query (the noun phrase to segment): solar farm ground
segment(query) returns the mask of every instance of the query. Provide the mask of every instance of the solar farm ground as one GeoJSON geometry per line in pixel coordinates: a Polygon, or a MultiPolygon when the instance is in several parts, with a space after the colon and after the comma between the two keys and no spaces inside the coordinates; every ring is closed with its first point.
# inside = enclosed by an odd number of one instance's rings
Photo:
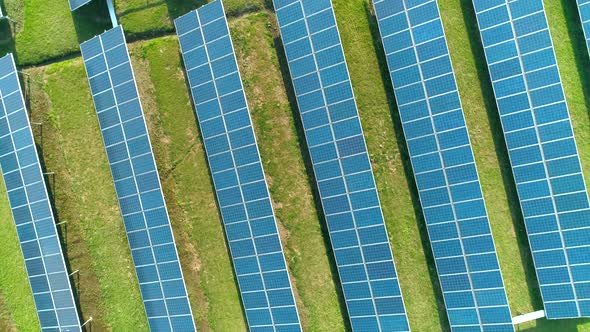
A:
{"type": "MultiPolygon", "coordinates": [[[[47,172],[56,173],[48,178],[59,219],[68,223],[60,227],[71,271],[81,270],[75,278],[83,318],[94,317],[94,329],[146,330],[147,324],[83,65],[77,45],[109,26],[106,10],[98,1],[71,17],[66,1],[5,0],[3,7],[17,22],[10,26],[15,39],[0,36],[0,52],[15,51],[20,64],[27,66],[23,77],[33,121],[45,124],[35,129],[47,172]]],[[[193,309],[200,330],[230,331],[245,330],[245,323],[200,138],[186,88],[176,37],[172,33],[171,18],[197,7],[204,0],[117,0],[119,18],[129,35],[130,49],[193,309]]],[[[337,331],[349,328],[322,218],[317,211],[318,197],[311,178],[311,168],[303,140],[274,16],[269,10],[269,0],[226,0],[233,38],[280,227],[304,327],[310,331],[337,331]]],[[[412,328],[416,331],[448,330],[445,313],[399,121],[378,39],[378,31],[367,0],[333,0],[398,270],[412,328]]],[[[542,308],[493,97],[470,0],[440,0],[440,6],[504,276],[513,315],[542,308]]],[[[573,0],[544,0],[585,172],[590,181],[590,65],[573,0]]],[[[0,319],[0,330],[38,330],[34,307],[4,190],[0,192],[0,319]]],[[[590,331],[589,320],[541,321],[522,326],[520,331],[590,331]]],[[[3,21],[1,32],[9,28],[3,21]]]]}

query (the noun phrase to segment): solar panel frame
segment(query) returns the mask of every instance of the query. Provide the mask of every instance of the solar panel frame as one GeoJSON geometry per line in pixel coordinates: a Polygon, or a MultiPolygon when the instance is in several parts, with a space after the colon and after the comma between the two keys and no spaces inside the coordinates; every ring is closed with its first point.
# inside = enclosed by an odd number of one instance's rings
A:
{"type": "Polygon", "coordinates": [[[409,331],[409,325],[381,206],[367,149],[349,74],[331,1],[274,0],[273,4],[277,15],[285,52],[310,155],[333,250],[351,324],[353,330],[409,331]],[[340,61],[330,67],[325,64],[335,59],[340,61]],[[318,86],[317,90],[306,90],[313,84],[318,86]],[[337,125],[349,121],[349,127],[337,125]],[[310,59],[305,70],[304,58],[310,59]],[[354,185],[366,188],[355,191],[354,185]],[[321,151],[324,147],[333,148],[332,152],[328,150],[321,151]],[[359,204],[367,204],[367,208],[359,208],[359,204]],[[320,134],[325,128],[329,128],[328,133],[320,134]],[[334,116],[347,116],[346,111],[350,117],[338,118],[334,116]],[[306,77],[312,77],[311,81],[305,81],[306,77]],[[381,261],[374,261],[378,257],[383,257],[381,261]],[[363,174],[366,179],[358,181],[363,174]],[[352,179],[358,175],[356,184],[352,179]],[[304,71],[300,76],[296,71],[304,71]]]}
{"type": "Polygon", "coordinates": [[[265,174],[241,77],[222,1],[218,0],[203,6],[176,19],[175,23],[195,111],[203,140],[227,239],[247,321],[251,331],[265,330],[269,328],[273,330],[301,331],[301,325],[284,254],[265,174]],[[260,201],[268,202],[270,207],[264,216],[252,216],[248,205],[260,201]],[[268,222],[273,231],[268,234],[256,235],[255,224],[263,221],[268,222]],[[278,246],[277,251],[265,252],[264,243],[258,243],[259,239],[271,237],[278,246]],[[262,182],[264,189],[253,199],[247,199],[249,186],[262,182]],[[214,159],[223,154],[229,154],[232,162],[223,169],[216,169],[218,164],[214,159]],[[231,220],[229,210],[239,206],[243,208],[245,219],[238,221],[231,220]],[[228,105],[223,102],[222,97],[239,94],[239,104],[227,111],[228,105]],[[244,256],[236,243],[241,243],[246,241],[252,244],[253,256],[244,256]],[[232,134],[244,130],[249,131],[252,136],[241,141],[237,147],[232,134]],[[264,293],[265,305],[255,306],[251,297],[255,293],[264,293]],[[232,80],[235,90],[220,92],[223,82],[232,80]],[[247,162],[243,161],[238,162],[240,150],[244,151],[251,148],[247,162]],[[222,128],[214,132],[208,126],[219,118],[222,128]],[[251,257],[255,257],[256,263],[252,265],[253,271],[242,266],[251,257]],[[221,53],[216,49],[218,42],[221,46],[224,40],[229,42],[226,46],[226,53],[221,53]],[[264,263],[263,256],[272,255],[276,258],[275,264],[264,263]],[[239,191],[233,194],[238,200],[229,202],[227,193],[235,188],[239,191]],[[218,113],[209,114],[209,103],[217,103],[218,113]],[[247,224],[247,230],[242,229],[237,236],[234,230],[240,224],[247,224]],[[212,99],[202,100],[205,93],[212,84],[213,91],[209,93],[212,99]],[[282,287],[273,287],[270,277],[280,273],[280,278],[271,278],[282,287]],[[191,72],[200,72],[205,79],[193,78],[191,72]],[[272,293],[278,290],[289,293],[278,297],[272,293]],[[260,166],[254,171],[239,171],[255,166],[260,166]],[[279,297],[286,301],[275,305],[279,297]],[[235,177],[235,183],[225,183],[235,177]],[[219,22],[220,26],[208,28],[219,22]],[[215,59],[210,54],[215,52],[215,59]],[[242,117],[236,120],[241,112],[242,117]],[[220,137],[224,143],[219,143],[220,137]],[[290,321],[284,318],[290,317],[290,321]]]}
{"type": "Polygon", "coordinates": [[[196,331],[196,328],[174,237],[150,138],[122,26],[118,26],[81,44],[81,49],[101,132],[123,219],[148,322],[151,330],[196,331]],[[105,100],[96,96],[105,94],[111,95],[113,105],[105,104],[105,100]],[[105,74],[108,78],[108,82],[93,79],[105,74]],[[113,148],[124,145],[123,150],[113,148]],[[119,128],[121,137],[115,132],[119,128]],[[97,92],[93,89],[102,89],[97,92]],[[128,80],[122,80],[127,76],[128,80]],[[128,132],[132,134],[130,139],[128,132]]]}
{"type": "Polygon", "coordinates": [[[91,2],[93,0],[69,0],[69,4],[71,12],[72,11],[74,11],[87,4],[91,2]]]}
{"type": "Polygon", "coordinates": [[[10,53],[0,59],[0,141],[11,140],[8,147],[0,143],[0,166],[4,180],[4,186],[8,194],[11,209],[24,260],[29,282],[35,302],[37,315],[42,330],[56,329],[77,331],[81,330],[79,316],[56,225],[54,216],[27,112],[13,55],[10,53]],[[4,84],[16,90],[7,92],[4,84]],[[14,168],[8,172],[9,165],[14,168]],[[11,164],[10,155],[14,157],[11,164]],[[18,173],[16,177],[9,175],[18,173]],[[23,162],[29,163],[22,167],[23,162]],[[37,269],[40,273],[34,274],[37,269]],[[20,125],[18,129],[13,128],[20,125]]]}
{"type": "MultiPolygon", "coordinates": [[[[522,211],[546,314],[547,319],[572,318],[590,316],[589,280],[575,281],[590,265],[588,253],[590,249],[590,236],[576,234],[568,236],[570,232],[588,232],[589,226],[573,228],[563,227],[577,222],[571,215],[586,212],[586,218],[578,214],[578,221],[588,220],[590,209],[586,184],[583,177],[581,164],[553,44],[543,2],[539,0],[530,0],[523,6],[524,1],[482,1],[474,0],[473,3],[478,21],[478,26],[490,73],[494,73],[493,66],[516,59],[518,63],[518,73],[512,77],[521,78],[523,87],[519,88],[517,83],[511,85],[518,88],[513,93],[502,96],[499,86],[493,85],[503,80],[491,78],[519,197],[519,203],[522,211]],[[560,211],[559,203],[566,205],[567,201],[558,201],[554,189],[567,189],[567,184],[562,184],[566,188],[559,188],[553,180],[576,176],[581,191],[577,193],[585,196],[575,204],[586,204],[584,208],[560,211]],[[518,142],[513,133],[527,128],[507,130],[507,125],[514,125],[504,118],[518,112],[531,116],[533,134],[528,138],[535,142],[515,148],[510,145],[518,142]],[[530,169],[516,174],[516,168],[523,166],[522,157],[512,152],[516,149],[536,148],[538,145],[541,161],[535,161],[534,151],[528,151],[533,160],[525,166],[542,163],[541,177],[535,178],[539,170],[530,169]],[[559,128],[553,134],[570,132],[570,136],[553,140],[544,140],[540,134],[550,137],[549,131],[541,131],[541,127],[560,122],[565,123],[565,128],[559,128]],[[529,75],[537,72],[553,69],[553,75],[543,75],[556,82],[531,88],[531,82],[538,85],[538,80],[532,80],[529,75]],[[511,37],[503,41],[501,32],[495,34],[499,41],[489,44],[487,31],[509,25],[510,31],[503,32],[511,37]],[[541,199],[550,200],[550,209],[539,215],[533,215],[535,208],[542,209],[542,204],[533,205],[528,202],[541,199]],[[490,25],[485,15],[493,11],[502,11],[494,16],[504,20],[490,25]],[[550,196],[538,198],[533,195],[529,199],[525,194],[547,190],[550,196]],[[524,185],[536,182],[546,182],[547,188],[524,188],[524,185]],[[533,18],[540,17],[540,22],[518,25],[514,22],[533,18]],[[555,158],[549,158],[551,150],[558,151],[571,154],[555,158]],[[555,98],[553,102],[542,104],[535,103],[540,97],[555,98]],[[571,145],[551,149],[550,144],[557,142],[565,144],[567,139],[571,145]],[[527,70],[527,66],[538,66],[541,59],[550,62],[534,70],[527,70]],[[567,282],[543,282],[554,277],[567,279],[567,282]],[[549,91],[533,96],[533,92],[556,87],[557,91],[549,91]],[[487,50],[492,47],[498,48],[506,45],[503,50],[506,54],[487,50]],[[543,117],[555,116],[558,120],[540,123],[543,117]],[[522,50],[533,37],[538,37],[526,52],[522,50]],[[525,57],[535,60],[532,56],[544,52],[536,61],[525,62],[525,57]],[[516,97],[526,94],[526,99],[523,103],[516,103],[516,97]],[[567,172],[558,176],[551,176],[558,168],[567,172]],[[521,34],[516,30],[533,27],[532,31],[521,34]],[[568,167],[578,168],[578,172],[572,172],[568,167]],[[523,110],[507,108],[515,105],[523,110]],[[562,159],[566,164],[555,166],[562,159]],[[512,98],[512,103],[500,100],[512,98]],[[549,238],[557,233],[558,239],[549,238]],[[581,263],[570,264],[572,259],[581,263]],[[577,243],[570,247],[566,242],[577,243]],[[552,250],[555,256],[548,256],[552,250]],[[558,246],[553,246],[556,239],[558,246]],[[577,159],[571,163],[571,158],[577,159]]],[[[572,195],[566,191],[558,195],[572,195]]]]}
{"type": "Polygon", "coordinates": [[[467,126],[438,5],[436,0],[408,1],[379,0],[373,2],[375,12],[401,119],[422,209],[426,224],[451,329],[474,328],[482,329],[491,328],[514,331],[508,301],[497,255],[467,126]],[[484,252],[473,252],[474,240],[482,241],[489,240],[491,244],[484,252]],[[466,275],[465,288],[450,284],[451,279],[466,275]],[[480,202],[481,206],[472,206],[467,216],[462,205],[480,202]],[[460,157],[449,152],[462,150],[461,163],[451,160],[460,157]],[[478,281],[484,273],[495,277],[485,282],[478,281]],[[431,181],[438,173],[443,173],[440,181],[427,182],[426,177],[431,181]],[[454,174],[459,168],[463,171],[461,181],[454,174]],[[448,218],[442,218],[446,213],[445,209],[451,208],[448,218]],[[477,228],[481,230],[474,234],[470,234],[477,228]],[[470,323],[464,316],[472,317],[470,323]],[[445,87],[436,87],[443,82],[445,87]],[[469,223],[469,230],[464,225],[469,223]]]}

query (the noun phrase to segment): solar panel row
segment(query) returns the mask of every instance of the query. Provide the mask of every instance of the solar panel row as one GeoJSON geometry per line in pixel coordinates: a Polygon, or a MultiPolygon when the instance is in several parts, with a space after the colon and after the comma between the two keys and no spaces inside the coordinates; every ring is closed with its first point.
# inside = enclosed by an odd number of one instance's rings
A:
{"type": "Polygon", "coordinates": [[[72,11],[74,11],[92,1],[93,0],[69,0],[69,4],[71,12],[72,11]]]}
{"type": "Polygon", "coordinates": [[[166,206],[142,109],[122,28],[119,26],[85,42],[81,46],[82,53],[99,122],[124,222],[146,312],[151,330],[158,331],[186,331],[195,330],[192,313],[187,294],[166,206]]]}
{"type": "Polygon", "coordinates": [[[337,26],[331,0],[275,0],[274,5],[289,66],[293,84],[325,216],[352,327],[355,331],[408,331],[409,326],[376,187],[337,26]]]}
{"type": "Polygon", "coordinates": [[[18,236],[42,331],[81,331],[80,322],[50,202],[27,113],[13,56],[9,54],[0,59],[0,166],[18,236]]]}
{"type": "Polygon", "coordinates": [[[223,7],[221,1],[215,1],[179,18],[175,22],[185,66],[199,124],[203,138],[227,237],[250,331],[302,331],[273,210],[249,112],[223,7]]]}
{"type": "Polygon", "coordinates": [[[542,0],[474,0],[479,27],[516,184],[547,316],[551,319],[590,316],[590,205],[559,72],[542,0]]]}
{"type": "Polygon", "coordinates": [[[512,319],[505,290],[466,124],[437,3],[435,0],[378,0],[373,3],[388,64],[418,190],[450,323],[452,329],[459,331],[478,331],[492,328],[496,331],[513,331],[512,319]]]}

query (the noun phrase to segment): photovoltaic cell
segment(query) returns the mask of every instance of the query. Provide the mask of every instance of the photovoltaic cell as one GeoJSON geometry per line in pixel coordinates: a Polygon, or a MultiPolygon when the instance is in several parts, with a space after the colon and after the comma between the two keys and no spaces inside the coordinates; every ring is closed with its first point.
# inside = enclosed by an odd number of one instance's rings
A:
{"type": "Polygon", "coordinates": [[[79,318],[51,206],[23,97],[12,53],[0,58],[0,166],[25,263],[42,331],[81,331],[79,318]]]}
{"type": "Polygon", "coordinates": [[[122,28],[119,26],[89,40],[80,45],[100,126],[132,255],[151,331],[194,331],[195,327],[172,231],[148,133],[122,28]]]}
{"type": "Polygon", "coordinates": [[[590,316],[590,205],[566,102],[542,0],[473,0],[479,27],[516,184],[547,318],[552,319],[590,316]]]}
{"type": "Polygon", "coordinates": [[[590,0],[575,0],[577,1],[578,9],[586,42],[589,52],[590,50],[590,0]]]}
{"type": "Polygon", "coordinates": [[[356,331],[409,331],[408,322],[372,170],[335,18],[330,0],[275,0],[274,4],[292,80],[325,216],[352,327],[356,331]]]}
{"type": "Polygon", "coordinates": [[[299,318],[264,173],[227,23],[222,2],[215,1],[179,18],[175,22],[188,79],[205,146],[233,262],[250,331],[301,331],[299,318]]]}
{"type": "Polygon", "coordinates": [[[73,11],[74,11],[92,1],[93,0],[69,0],[70,10],[73,11]]]}
{"type": "Polygon", "coordinates": [[[423,212],[426,223],[451,328],[458,331],[466,330],[481,331],[492,328],[496,331],[514,331],[509,307],[479,179],[440,15],[436,0],[379,0],[374,2],[375,11],[406,139],[423,212]]]}

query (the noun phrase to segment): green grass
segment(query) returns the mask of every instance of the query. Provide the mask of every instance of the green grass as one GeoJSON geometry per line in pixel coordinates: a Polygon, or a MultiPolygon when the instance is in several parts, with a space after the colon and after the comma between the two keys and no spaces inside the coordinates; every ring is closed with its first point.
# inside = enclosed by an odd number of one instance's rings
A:
{"type": "Polygon", "coordinates": [[[107,15],[97,15],[97,13],[106,13],[103,5],[99,0],[80,10],[73,17],[67,1],[21,0],[5,0],[6,13],[13,19],[11,25],[5,20],[0,23],[0,28],[3,36],[0,40],[0,54],[7,52],[16,52],[17,62],[21,65],[31,65],[79,52],[79,43],[88,39],[98,33],[102,32],[109,22],[104,19],[107,15]]]}
{"type": "Polygon", "coordinates": [[[304,329],[312,331],[333,331],[343,330],[345,325],[335,283],[328,256],[332,254],[322,235],[324,220],[319,218],[314,201],[310,181],[302,154],[300,142],[301,138],[296,129],[295,120],[298,116],[290,106],[285,86],[277,83],[282,81],[280,64],[275,47],[281,47],[274,42],[276,27],[273,16],[264,12],[233,21],[230,27],[253,120],[258,143],[277,217],[287,260],[295,289],[304,329]]]}
{"type": "MultiPolygon", "coordinates": [[[[67,257],[72,269],[82,270],[77,284],[84,317],[93,316],[95,329],[144,330],[146,326],[145,316],[88,87],[81,60],[75,59],[29,70],[28,85],[34,120],[45,122],[42,133],[36,128],[37,142],[42,144],[46,170],[56,172],[55,183],[50,182],[60,220],[68,220],[67,228],[62,228],[67,257]]],[[[226,9],[231,13],[230,26],[272,197],[304,327],[307,331],[340,331],[348,328],[323,219],[317,209],[317,196],[292,94],[283,80],[289,81],[284,55],[278,41],[274,15],[262,9],[268,0],[225,0],[226,9]]],[[[200,136],[191,107],[175,36],[134,43],[130,49],[190,297],[199,330],[234,331],[246,328],[200,136]]],[[[448,325],[397,112],[369,0],[333,0],[378,187],[411,326],[416,331],[448,331],[448,325]]],[[[513,315],[542,309],[502,135],[470,0],[439,1],[445,27],[513,315]]],[[[586,177],[590,182],[590,62],[582,36],[574,1],[546,0],[546,7],[586,177]]],[[[77,51],[77,30],[89,34],[100,26],[93,21],[83,28],[74,26],[66,5],[48,5],[37,0],[6,0],[6,6],[24,25],[16,27],[16,48],[20,62],[36,63],[77,51]],[[53,19],[67,24],[62,32],[47,27],[50,8],[53,19]],[[45,28],[27,29],[34,22],[45,28]]],[[[34,307],[4,192],[0,194],[0,238],[6,245],[0,248],[0,330],[37,330],[34,307]]],[[[171,19],[199,6],[205,0],[117,0],[121,23],[133,37],[150,37],[172,30],[171,19]]],[[[589,320],[541,321],[521,326],[521,331],[590,331],[589,320]]]]}
{"type": "MultiPolygon", "coordinates": [[[[126,32],[132,36],[152,36],[160,34],[163,32],[171,32],[174,28],[173,20],[178,17],[207,3],[207,0],[118,0],[115,5],[120,24],[124,26],[126,32]]],[[[226,11],[229,16],[236,16],[247,12],[251,12],[261,10],[264,6],[264,0],[225,0],[224,4],[226,11]]]]}
{"type": "Polygon", "coordinates": [[[93,317],[93,327],[97,329],[117,328],[126,329],[147,329],[147,323],[116,197],[85,75],[85,71],[81,59],[76,59],[29,71],[31,77],[28,81],[33,120],[45,123],[41,134],[38,129],[37,141],[42,146],[45,165],[48,171],[55,172],[54,181],[49,181],[60,221],[68,221],[61,231],[65,235],[63,241],[71,270],[81,270],[77,279],[80,303],[84,318],[93,317]]]}
{"type": "Polygon", "coordinates": [[[193,113],[180,64],[178,40],[166,37],[133,46],[134,69],[138,78],[144,111],[147,115],[151,137],[161,177],[168,207],[192,305],[197,321],[199,329],[225,331],[234,328],[240,330],[246,327],[228,253],[224,240],[223,231],[215,201],[202,145],[199,138],[193,113]]]}

